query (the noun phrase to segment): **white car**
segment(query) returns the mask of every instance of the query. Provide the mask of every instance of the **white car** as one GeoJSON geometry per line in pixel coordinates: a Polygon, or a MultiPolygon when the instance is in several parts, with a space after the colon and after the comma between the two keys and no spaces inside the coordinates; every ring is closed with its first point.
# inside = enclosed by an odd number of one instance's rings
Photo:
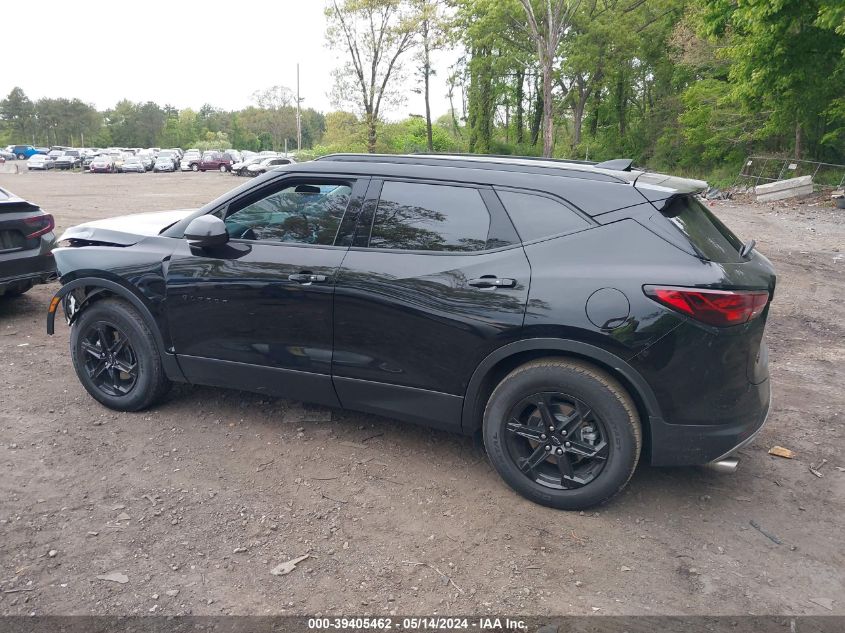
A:
{"type": "Polygon", "coordinates": [[[279,166],[295,163],[295,162],[292,158],[280,156],[266,158],[257,163],[251,164],[246,167],[246,171],[247,175],[254,176],[265,173],[279,166]]]}
{"type": "Polygon", "coordinates": [[[26,163],[28,170],[48,170],[54,167],[53,161],[43,154],[35,154],[29,158],[26,163]]]}
{"type": "Polygon", "coordinates": [[[188,150],[184,155],[180,161],[179,166],[181,171],[191,171],[193,164],[199,162],[201,159],[201,153],[197,150],[188,150]]]}

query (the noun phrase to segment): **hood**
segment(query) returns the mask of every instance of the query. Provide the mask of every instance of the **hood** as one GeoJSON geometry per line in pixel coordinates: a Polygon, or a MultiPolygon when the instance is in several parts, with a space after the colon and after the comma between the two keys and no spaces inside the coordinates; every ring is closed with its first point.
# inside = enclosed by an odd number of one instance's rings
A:
{"type": "Polygon", "coordinates": [[[59,240],[80,240],[128,246],[136,243],[145,237],[158,235],[162,230],[192,213],[196,209],[183,209],[168,211],[138,213],[89,222],[68,228],[59,240]]]}

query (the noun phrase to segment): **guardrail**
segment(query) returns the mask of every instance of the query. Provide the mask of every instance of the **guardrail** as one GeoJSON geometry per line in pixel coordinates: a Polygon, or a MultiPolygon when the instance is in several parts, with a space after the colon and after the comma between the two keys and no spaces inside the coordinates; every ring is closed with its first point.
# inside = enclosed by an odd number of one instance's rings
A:
{"type": "Polygon", "coordinates": [[[735,181],[734,186],[744,183],[756,185],[808,175],[812,176],[814,186],[818,189],[841,189],[845,184],[845,165],[834,164],[815,161],[801,160],[780,157],[762,156],[749,156],[745,161],[735,181]]]}

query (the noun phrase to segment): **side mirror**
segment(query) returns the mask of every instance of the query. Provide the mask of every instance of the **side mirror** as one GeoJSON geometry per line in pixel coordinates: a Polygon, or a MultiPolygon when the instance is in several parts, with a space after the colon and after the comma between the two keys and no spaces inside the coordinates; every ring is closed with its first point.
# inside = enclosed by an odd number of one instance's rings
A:
{"type": "Polygon", "coordinates": [[[206,248],[220,246],[228,242],[229,236],[225,223],[218,217],[211,215],[204,215],[195,218],[190,222],[185,231],[184,237],[192,247],[206,248]]]}

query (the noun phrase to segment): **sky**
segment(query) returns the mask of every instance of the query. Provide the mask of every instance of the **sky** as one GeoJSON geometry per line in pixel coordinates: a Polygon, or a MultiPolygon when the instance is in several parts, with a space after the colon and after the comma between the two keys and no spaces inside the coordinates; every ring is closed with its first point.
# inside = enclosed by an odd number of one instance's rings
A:
{"type": "MultiPolygon", "coordinates": [[[[300,93],[304,105],[325,112],[337,109],[331,102],[332,70],[345,62],[344,50],[328,48],[325,35],[324,0],[143,0],[137,3],[96,0],[35,2],[3,2],[2,20],[6,34],[14,34],[15,52],[5,56],[0,71],[0,99],[18,85],[33,101],[43,97],[77,97],[103,111],[124,98],[198,110],[205,102],[228,111],[251,105],[253,92],[280,84],[296,90],[296,63],[300,64],[300,93]]],[[[459,57],[460,51],[439,51],[432,65],[440,71],[432,78],[431,99],[433,117],[449,112],[446,83],[447,67],[459,57]]],[[[412,92],[418,85],[411,72],[399,87],[406,101],[384,113],[384,119],[396,120],[424,112],[423,96],[412,92]]],[[[405,59],[410,70],[413,60],[410,55],[405,59]]]]}

